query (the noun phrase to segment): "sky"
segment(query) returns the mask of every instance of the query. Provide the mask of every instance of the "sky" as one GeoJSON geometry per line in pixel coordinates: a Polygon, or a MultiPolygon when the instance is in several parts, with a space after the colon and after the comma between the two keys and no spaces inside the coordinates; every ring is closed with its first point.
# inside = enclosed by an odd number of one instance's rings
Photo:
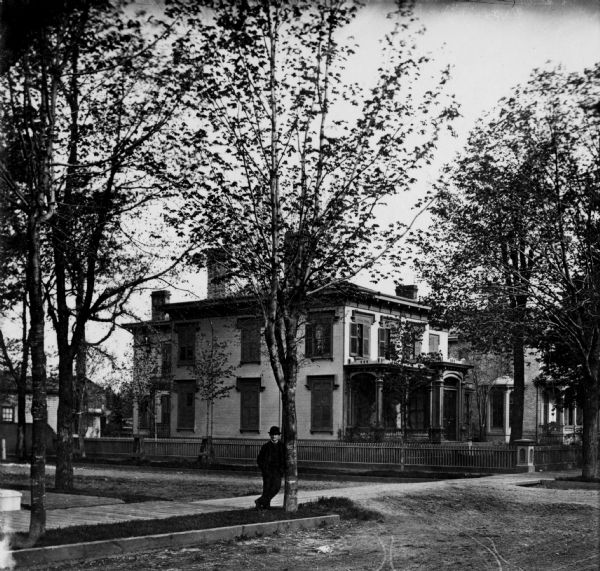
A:
{"type": "MultiPolygon", "coordinates": [[[[533,69],[563,65],[567,70],[578,71],[600,61],[600,1],[551,1],[533,0],[509,2],[489,0],[481,1],[426,1],[417,1],[415,14],[427,30],[418,40],[423,52],[431,52],[440,68],[449,63],[452,67],[448,89],[454,93],[461,108],[461,117],[453,124],[458,137],[447,137],[441,142],[431,167],[421,172],[418,182],[408,196],[401,196],[383,212],[382,221],[398,219],[409,222],[415,214],[410,205],[426,191],[436,179],[442,166],[453,159],[465,143],[469,132],[481,116],[492,109],[499,99],[509,94],[515,86],[527,80],[533,69]]],[[[389,1],[369,0],[347,32],[355,37],[360,47],[348,65],[348,78],[360,80],[368,87],[376,81],[378,68],[382,55],[380,40],[393,23],[385,16],[394,8],[389,1]]],[[[201,272],[187,281],[181,280],[172,291],[172,301],[203,298],[206,294],[205,274],[201,272]]],[[[383,280],[374,286],[366,276],[358,276],[355,282],[388,293],[394,293],[394,279],[383,280]]],[[[139,297],[140,318],[150,318],[150,294],[145,290],[139,297]]],[[[404,270],[402,277],[405,283],[417,283],[422,291],[425,287],[410,270],[404,270]]],[[[131,342],[130,335],[122,330],[114,336],[120,348],[131,342]]],[[[417,226],[426,226],[430,220],[425,213],[417,222],[417,226]]]]}
{"type": "MultiPolygon", "coordinates": [[[[452,161],[464,145],[469,133],[479,118],[492,109],[502,97],[509,95],[514,87],[527,81],[534,68],[551,69],[560,64],[570,71],[579,71],[600,61],[600,2],[596,0],[576,1],[530,0],[500,1],[491,0],[475,1],[452,0],[448,1],[417,0],[415,14],[427,30],[419,40],[422,51],[432,53],[439,66],[451,65],[451,75],[447,89],[454,93],[459,104],[461,117],[453,124],[457,137],[447,137],[441,141],[431,166],[420,173],[418,182],[409,194],[398,198],[385,211],[382,220],[389,221],[398,219],[408,222],[415,216],[410,206],[431,187],[443,165],[452,161]]],[[[369,83],[376,80],[376,67],[373,63],[380,56],[379,37],[391,25],[384,15],[394,6],[386,1],[370,1],[354,23],[352,31],[362,46],[351,63],[351,74],[369,83]]],[[[377,284],[376,289],[390,293],[394,291],[394,281],[389,279],[377,284]]],[[[419,283],[418,277],[407,268],[401,277],[407,282],[419,283]]],[[[425,227],[431,220],[426,213],[417,220],[417,227],[425,227]]],[[[365,276],[356,280],[363,285],[373,287],[365,276]]]]}
{"type": "MultiPolygon", "coordinates": [[[[455,122],[456,138],[449,137],[441,142],[432,165],[421,173],[418,182],[408,196],[402,196],[386,209],[383,222],[397,219],[408,221],[414,216],[410,205],[429,188],[437,178],[439,170],[459,152],[475,122],[518,84],[526,81],[533,69],[563,65],[567,70],[577,71],[600,61],[600,0],[574,1],[531,0],[499,1],[444,1],[417,1],[415,13],[427,30],[418,43],[422,50],[433,54],[439,65],[452,64],[452,74],[448,87],[455,95],[461,107],[461,118],[455,122]]],[[[367,86],[373,84],[381,57],[380,39],[392,24],[386,17],[393,7],[391,2],[369,1],[348,30],[361,45],[346,69],[350,79],[358,79],[367,86]]],[[[172,301],[204,298],[206,290],[205,276],[201,274],[188,281],[182,280],[172,292],[172,301]]],[[[121,355],[131,340],[129,333],[120,330],[111,341],[111,348],[121,355]]],[[[150,295],[147,290],[138,295],[137,304],[140,318],[149,318],[150,295]]],[[[375,286],[360,276],[357,282],[387,293],[394,292],[394,280],[383,281],[375,286]]],[[[409,271],[403,276],[405,283],[420,282],[409,271]]],[[[425,213],[417,223],[425,227],[430,220],[425,213]]],[[[139,0],[147,7],[153,0],[139,0]]]]}

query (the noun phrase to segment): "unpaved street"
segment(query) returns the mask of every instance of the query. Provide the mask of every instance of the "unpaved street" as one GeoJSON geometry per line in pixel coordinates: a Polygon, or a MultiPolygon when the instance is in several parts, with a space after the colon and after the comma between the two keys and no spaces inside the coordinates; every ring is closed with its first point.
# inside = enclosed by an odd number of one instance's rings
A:
{"type": "Polygon", "coordinates": [[[189,569],[214,570],[236,569],[265,570],[422,570],[450,569],[471,570],[540,570],[549,571],[596,570],[599,565],[599,496],[596,490],[554,490],[491,485],[485,480],[451,483],[438,490],[426,490],[365,501],[367,506],[380,512],[382,517],[376,521],[340,524],[337,528],[292,533],[271,537],[174,550],[165,550],[88,562],[77,562],[48,569],[170,570],[189,569]]]}

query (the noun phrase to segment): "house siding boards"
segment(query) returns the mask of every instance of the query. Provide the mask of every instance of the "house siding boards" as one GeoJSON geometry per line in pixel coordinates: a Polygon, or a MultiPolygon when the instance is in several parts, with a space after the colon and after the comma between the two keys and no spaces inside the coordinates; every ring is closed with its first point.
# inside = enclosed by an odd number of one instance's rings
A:
{"type": "MultiPolygon", "coordinates": [[[[387,321],[401,317],[425,324],[421,346],[425,353],[428,349],[429,327],[427,323],[428,307],[415,302],[366,290],[358,299],[338,300],[309,309],[306,317],[307,323],[302,324],[299,331],[299,367],[296,400],[298,424],[298,437],[302,439],[336,439],[348,426],[348,379],[347,364],[358,361],[368,364],[379,362],[379,328],[387,321]],[[365,337],[363,355],[351,355],[350,325],[357,320],[369,328],[369,335],[365,337]],[[315,351],[315,331],[311,324],[316,321],[331,324],[326,339],[328,350],[324,352],[315,351]],[[307,343],[306,336],[307,330],[312,339],[307,343]]],[[[281,404],[280,393],[272,374],[262,329],[260,343],[260,361],[248,357],[253,349],[246,344],[242,355],[242,341],[248,341],[246,328],[256,319],[248,302],[242,299],[231,301],[221,299],[189,303],[165,304],[164,309],[170,320],[154,324],[157,333],[156,341],[162,344],[171,343],[172,367],[170,379],[161,378],[162,386],[170,386],[170,437],[202,437],[206,435],[206,404],[196,395],[194,405],[194,421],[192,429],[178,427],[178,412],[181,408],[177,385],[194,378],[193,366],[186,363],[180,364],[176,358],[179,353],[177,333],[183,325],[194,328],[195,358],[199,359],[200,343],[212,335],[221,342],[226,343],[232,369],[228,384],[234,387],[226,398],[215,401],[213,411],[213,437],[264,438],[270,426],[281,424],[281,404]],[[243,425],[242,403],[247,405],[250,397],[240,389],[240,383],[260,378],[258,429],[243,425]]],[[[447,358],[447,332],[434,332],[440,336],[440,349],[447,358]]],[[[134,334],[149,324],[134,324],[127,326],[134,334]]],[[[159,350],[155,357],[161,360],[156,369],[161,370],[162,356],[159,350]]]]}

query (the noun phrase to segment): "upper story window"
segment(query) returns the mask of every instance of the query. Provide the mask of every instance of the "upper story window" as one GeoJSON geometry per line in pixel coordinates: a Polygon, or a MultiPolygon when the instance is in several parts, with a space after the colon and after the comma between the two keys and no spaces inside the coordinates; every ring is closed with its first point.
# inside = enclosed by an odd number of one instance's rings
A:
{"type": "Polygon", "coordinates": [[[181,325],[177,327],[178,349],[178,365],[189,365],[193,364],[195,355],[195,325],[181,325]]]}
{"type": "Polygon", "coordinates": [[[391,334],[391,328],[381,327],[378,330],[378,358],[392,359],[391,334]]]}
{"type": "Polygon", "coordinates": [[[354,311],[350,325],[350,355],[366,358],[369,358],[370,354],[370,335],[371,327],[374,321],[374,315],[368,314],[364,314],[354,311]]]}
{"type": "Polygon", "coordinates": [[[241,319],[237,321],[240,329],[241,363],[260,363],[261,359],[260,349],[261,347],[261,342],[260,321],[253,319],[241,319]]]}
{"type": "Polygon", "coordinates": [[[429,352],[432,353],[438,353],[440,350],[440,335],[431,333],[429,335],[429,352]]]}
{"type": "Polygon", "coordinates": [[[306,325],[305,340],[305,356],[312,358],[331,358],[333,354],[332,342],[333,332],[333,322],[334,316],[333,312],[323,312],[319,313],[309,314],[306,325]]]}

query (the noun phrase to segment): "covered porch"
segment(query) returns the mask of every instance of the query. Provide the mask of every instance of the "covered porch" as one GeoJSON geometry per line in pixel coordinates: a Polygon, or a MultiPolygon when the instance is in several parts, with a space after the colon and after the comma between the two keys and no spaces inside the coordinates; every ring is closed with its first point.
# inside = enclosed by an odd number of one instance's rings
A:
{"type": "Polygon", "coordinates": [[[421,364],[405,365],[390,363],[353,363],[345,366],[344,421],[344,437],[348,440],[391,440],[440,442],[447,441],[463,441],[471,439],[470,431],[472,412],[473,387],[466,377],[471,366],[461,363],[438,361],[430,364],[426,367],[421,364]]]}

